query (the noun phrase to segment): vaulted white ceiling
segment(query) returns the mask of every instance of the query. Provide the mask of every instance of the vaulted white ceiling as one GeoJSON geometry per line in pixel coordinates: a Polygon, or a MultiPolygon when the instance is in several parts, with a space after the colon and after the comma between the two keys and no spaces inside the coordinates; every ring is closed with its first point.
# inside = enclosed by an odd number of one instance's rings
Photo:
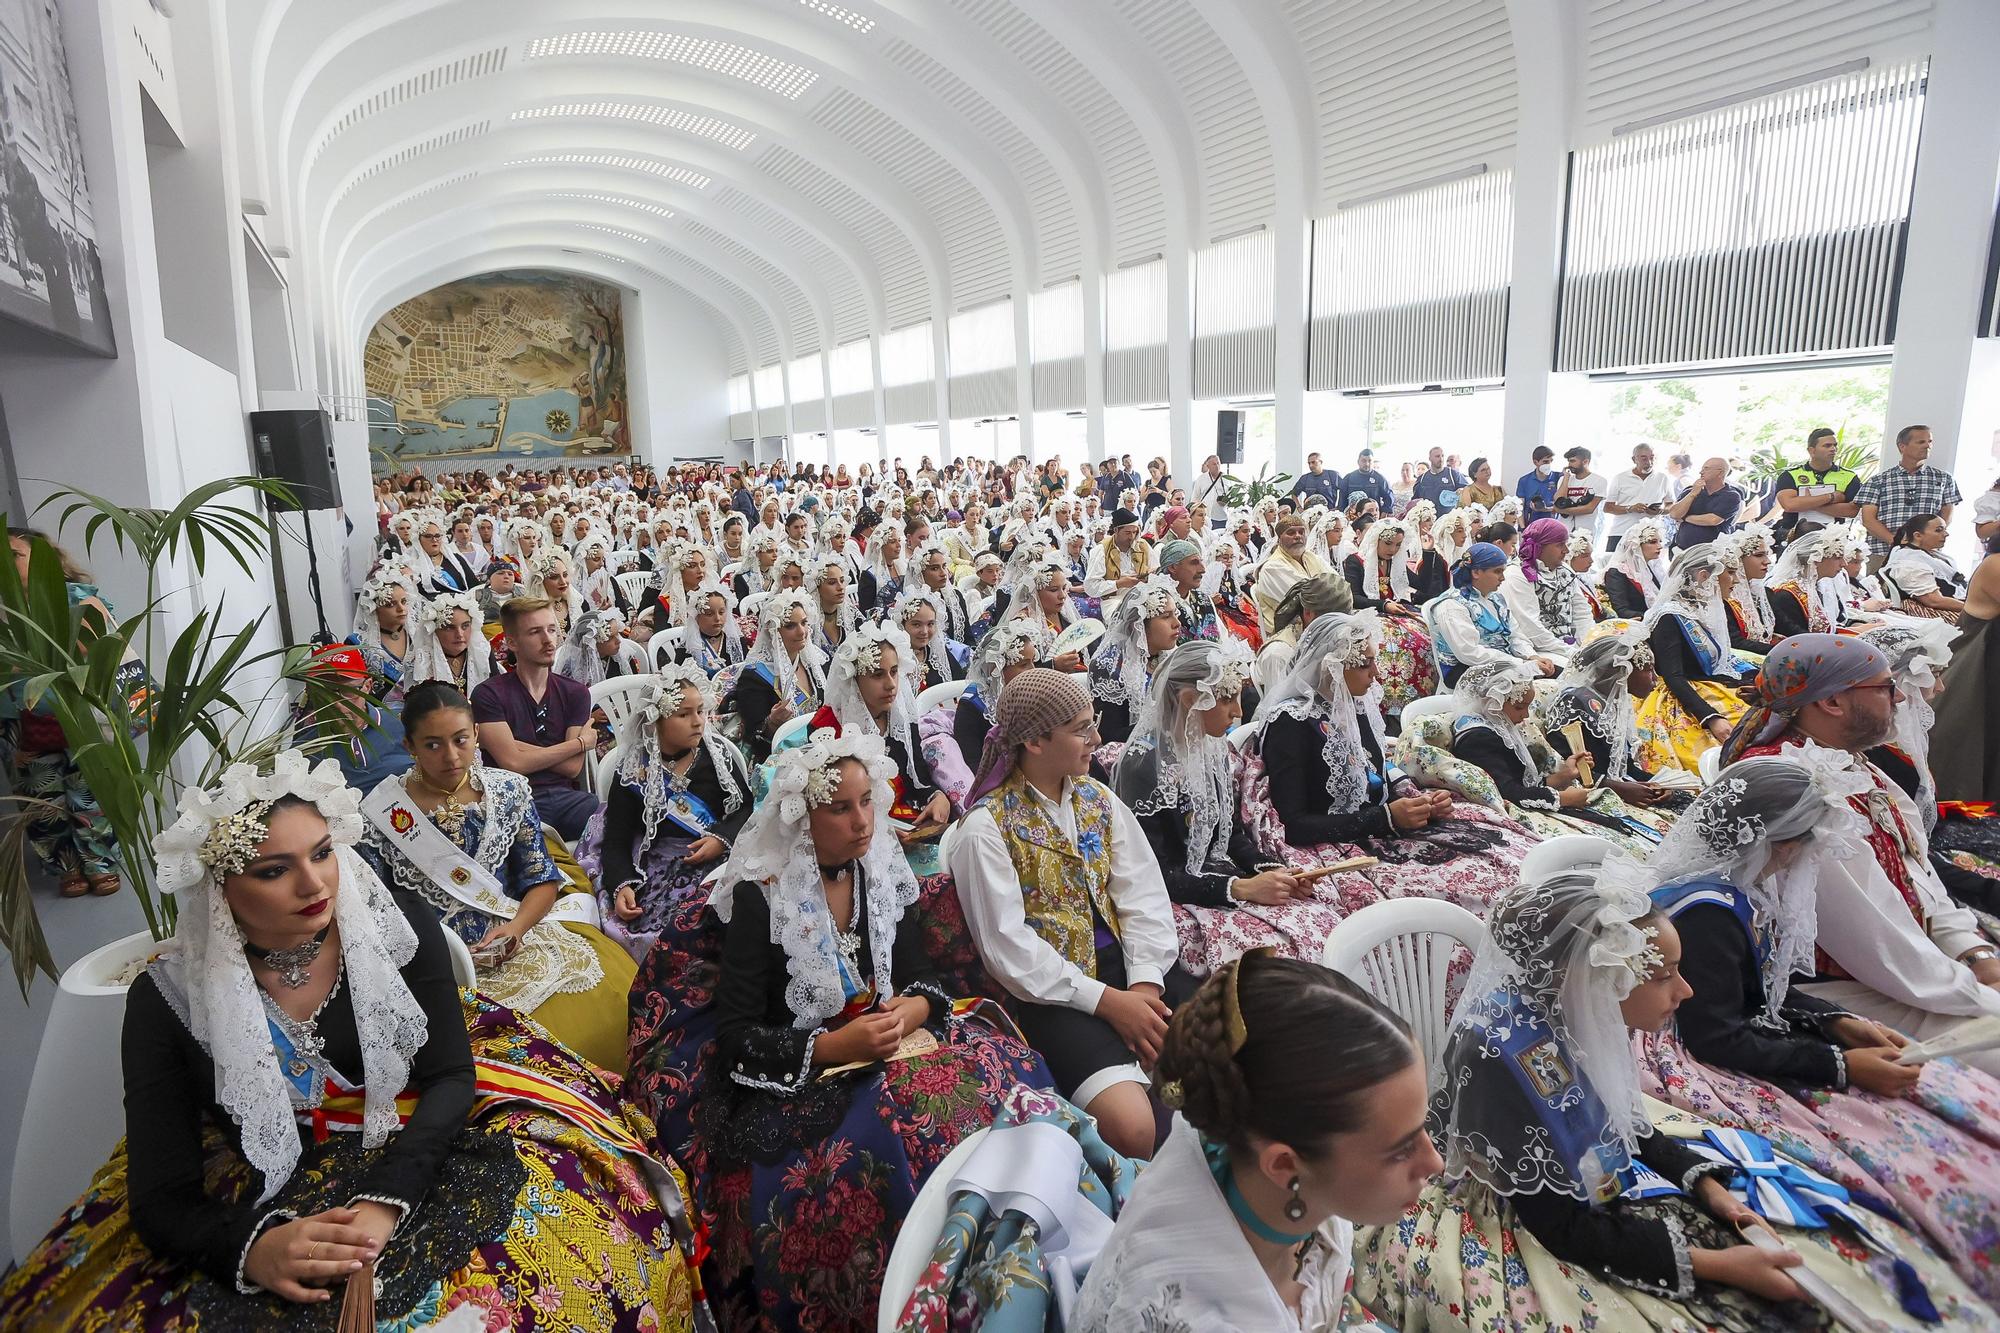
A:
{"type": "MultiPolygon", "coordinates": [[[[1518,70],[1505,0],[689,0],[230,0],[246,191],[268,211],[268,232],[305,267],[301,296],[317,337],[322,383],[351,390],[360,338],[388,305],[435,283],[500,265],[544,263],[600,273],[636,287],[668,285],[712,309],[737,372],[956,311],[1163,253],[1180,255],[1264,224],[1287,205],[1313,214],[1475,166],[1505,167],[1514,149],[1518,70]]],[[[1637,7],[1608,0],[1513,0],[1564,5],[1573,15],[1581,54],[1576,124],[1607,124],[1790,64],[1809,70],[1851,34],[1928,26],[1929,0],[1666,0],[1637,7]]]]}

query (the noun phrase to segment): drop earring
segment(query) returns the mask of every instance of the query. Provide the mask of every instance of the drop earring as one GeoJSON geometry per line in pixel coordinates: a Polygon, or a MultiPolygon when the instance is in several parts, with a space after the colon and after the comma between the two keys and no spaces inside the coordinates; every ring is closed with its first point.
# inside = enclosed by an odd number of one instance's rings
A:
{"type": "Polygon", "coordinates": [[[1294,1222],[1300,1221],[1306,1215],[1307,1209],[1300,1195],[1301,1182],[1299,1177],[1294,1175],[1289,1182],[1290,1199],[1284,1206],[1285,1217],[1294,1222]]]}

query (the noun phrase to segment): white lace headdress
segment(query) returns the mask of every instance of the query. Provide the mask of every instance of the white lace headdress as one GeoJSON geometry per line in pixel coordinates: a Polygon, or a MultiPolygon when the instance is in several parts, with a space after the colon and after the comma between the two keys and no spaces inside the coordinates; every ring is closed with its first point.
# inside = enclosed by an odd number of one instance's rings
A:
{"type": "Polygon", "coordinates": [[[1116,793],[1139,815],[1186,806],[1188,835],[1185,868],[1192,874],[1204,873],[1212,854],[1227,857],[1235,812],[1232,753],[1226,738],[1207,734],[1200,717],[1226,698],[1239,698],[1255,663],[1247,643],[1231,636],[1218,641],[1194,640],[1174,648],[1161,665],[1112,778],[1116,793]]]}
{"type": "Polygon", "coordinates": [[[1002,690],[1004,672],[1007,667],[1038,662],[1047,656],[1053,644],[1053,637],[1043,623],[1036,619],[1010,619],[994,624],[980,640],[967,676],[989,710],[996,706],[1002,690]]]}
{"type": "Polygon", "coordinates": [[[1499,736],[1522,764],[1528,781],[1538,780],[1541,770],[1522,726],[1506,716],[1504,710],[1508,704],[1533,695],[1535,676],[1525,665],[1512,661],[1496,661],[1474,665],[1466,670],[1453,688],[1453,696],[1461,715],[1473,718],[1499,736]]]}
{"type": "Polygon", "coordinates": [[[1649,636],[1663,616],[1676,613],[1691,618],[1703,628],[1712,642],[1713,656],[1725,660],[1731,650],[1730,627],[1720,585],[1720,575],[1725,565],[1722,554],[1712,542],[1684,549],[1674,557],[1666,583],[1659,597],[1653,600],[1642,623],[1642,634],[1649,636]]]}
{"type": "Polygon", "coordinates": [[[1941,674],[1949,664],[1956,630],[1950,622],[1928,618],[1899,616],[1869,625],[1859,635],[1884,653],[1902,696],[1895,704],[1893,742],[1911,758],[1918,777],[1919,788],[1914,799],[1927,834],[1934,830],[1938,817],[1935,779],[1928,760],[1935,713],[1927,695],[1937,688],[1941,674]]]}
{"type": "Polygon", "coordinates": [[[951,661],[947,644],[946,624],[947,612],[942,599],[934,592],[919,583],[906,589],[889,613],[888,622],[907,632],[908,619],[920,608],[929,607],[935,618],[931,636],[920,659],[914,658],[909,665],[914,676],[920,680],[927,669],[938,672],[941,680],[951,680],[951,661]]]}
{"type": "Polygon", "coordinates": [[[1415,524],[1409,520],[1383,519],[1370,526],[1362,539],[1360,553],[1363,569],[1363,587],[1369,597],[1377,597],[1379,593],[1382,557],[1380,551],[1381,540],[1392,532],[1399,534],[1402,539],[1395,554],[1389,558],[1389,582],[1393,598],[1399,601],[1408,601],[1412,595],[1409,577],[1408,560],[1413,551],[1420,553],[1421,544],[1415,524]]]}
{"type": "Polygon", "coordinates": [[[398,589],[414,600],[415,581],[401,562],[384,561],[362,585],[357,594],[356,635],[360,642],[380,646],[381,630],[375,612],[387,604],[398,589]]]}
{"type": "Polygon", "coordinates": [[[772,593],[762,607],[758,636],[745,662],[762,662],[771,666],[778,698],[788,698],[795,688],[796,674],[801,662],[810,669],[823,669],[826,655],[808,638],[796,659],[786,651],[779,630],[795,611],[803,613],[809,627],[816,609],[816,595],[801,587],[772,593]]]}
{"type": "Polygon", "coordinates": [[[1660,593],[1664,582],[1659,560],[1645,558],[1642,547],[1646,540],[1657,539],[1663,543],[1668,539],[1664,519],[1654,516],[1645,516],[1633,523],[1622,539],[1614,558],[1615,566],[1627,575],[1647,598],[1649,605],[1660,593]]]}
{"type": "Polygon", "coordinates": [[[905,755],[913,760],[919,753],[916,747],[916,710],[909,683],[914,652],[903,629],[866,622],[853,630],[835,653],[828,673],[825,702],[839,720],[844,733],[872,733],[901,739],[905,755]],[[884,648],[895,653],[897,684],[889,709],[886,727],[878,727],[861,696],[858,679],[879,669],[884,648]]]}
{"type": "Polygon", "coordinates": [[[1361,666],[1375,657],[1381,644],[1381,621],[1373,609],[1354,613],[1330,612],[1317,616],[1302,634],[1290,665],[1260,703],[1251,729],[1258,745],[1269,722],[1276,717],[1326,721],[1321,755],[1328,769],[1327,788],[1331,811],[1351,814],[1367,797],[1369,757],[1360,732],[1365,720],[1378,751],[1385,750],[1380,703],[1383,689],[1378,681],[1358,700],[1348,691],[1344,668],[1361,666]]]}
{"type": "Polygon", "coordinates": [[[740,809],[751,786],[739,752],[713,726],[718,701],[709,675],[691,662],[669,663],[654,673],[635,678],[642,682],[632,723],[635,742],[626,749],[618,771],[619,780],[639,788],[643,803],[641,836],[633,854],[633,863],[640,866],[655,840],[675,792],[675,783],[659,744],[658,723],[662,718],[678,713],[691,695],[701,700],[706,724],[697,744],[707,752],[724,796],[725,814],[740,809]]]}
{"type": "Polygon", "coordinates": [[[413,684],[434,680],[450,680],[449,665],[437,641],[437,632],[449,624],[453,615],[463,611],[471,621],[466,650],[466,690],[468,694],[492,675],[492,656],[490,643],[481,630],[484,618],[476,592],[449,592],[421,603],[414,612],[415,630],[410,637],[411,649],[409,666],[404,678],[413,684]]]}
{"type": "Polygon", "coordinates": [[[1124,703],[1136,708],[1146,697],[1151,657],[1147,642],[1147,625],[1152,618],[1175,615],[1177,596],[1173,585],[1162,576],[1155,575],[1127,591],[1113,613],[1102,642],[1093,657],[1090,688],[1094,697],[1112,703],[1124,703]]]}
{"type": "Polygon", "coordinates": [[[814,732],[805,745],[774,755],[770,791],[740,832],[727,862],[716,872],[710,906],[725,924],[731,919],[738,885],[747,882],[766,884],[772,942],[784,949],[789,975],[785,996],[798,1030],[823,1028],[846,1004],[836,932],[821,885],[820,861],[809,824],[810,811],[834,799],[844,761],[860,761],[869,777],[876,820],[874,834],[859,863],[859,890],[866,894],[872,974],[877,993],[886,1000],[894,995],[891,965],[897,922],[918,897],[918,885],[901,845],[886,823],[896,769],[879,736],[850,731],[837,738],[829,728],[814,732]]]}
{"type": "Polygon", "coordinates": [[[696,619],[699,609],[709,598],[719,596],[725,601],[722,622],[725,656],[737,660],[742,656],[742,640],[736,613],[738,603],[733,591],[724,584],[708,579],[686,596],[687,612],[679,632],[683,653],[692,658],[704,647],[701,631],[696,619]]]}
{"type": "Polygon", "coordinates": [[[167,972],[187,1008],[181,1018],[214,1064],[216,1101],[240,1127],[244,1156],[263,1176],[262,1203],[284,1186],[299,1162],[300,1144],[290,1088],[275,1053],[262,991],[251,970],[243,938],[223,890],[224,879],[248,866],[266,837],[272,806],[292,795],[318,808],[335,844],[340,880],[334,910],[343,970],[362,1054],[365,1083],[363,1145],[378,1148],[397,1127],[396,1098],[408,1084],[410,1065],[429,1035],[423,1011],[399,972],[417,952],[416,935],[382,883],[352,847],[361,835],[360,794],[347,786],[337,764],[328,758],[310,767],[300,751],[279,753],[266,773],[248,764],[231,764],[215,787],[183,792],[177,820],[153,839],[159,890],[181,901],[174,937],[179,947],[152,965],[167,972]]]}
{"type": "Polygon", "coordinates": [[[1775,642],[1775,620],[1766,589],[1766,578],[1749,578],[1744,565],[1745,556],[1760,554],[1768,555],[1773,550],[1772,531],[1763,523],[1751,522],[1715,540],[1714,544],[1723,559],[1725,566],[1736,578],[1735,594],[1729,598],[1744,616],[1746,636],[1751,642],[1775,642]]]}

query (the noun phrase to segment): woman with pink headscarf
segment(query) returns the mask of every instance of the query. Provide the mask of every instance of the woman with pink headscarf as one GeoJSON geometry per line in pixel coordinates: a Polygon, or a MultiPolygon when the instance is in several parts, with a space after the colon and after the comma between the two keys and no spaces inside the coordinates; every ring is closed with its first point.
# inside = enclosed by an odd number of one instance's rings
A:
{"type": "Polygon", "coordinates": [[[1536,519],[1521,532],[1518,561],[1510,567],[1501,588],[1515,614],[1535,619],[1552,635],[1571,645],[1584,637],[1595,622],[1589,597],[1575,571],[1567,564],[1569,529],[1558,519],[1536,519]]]}

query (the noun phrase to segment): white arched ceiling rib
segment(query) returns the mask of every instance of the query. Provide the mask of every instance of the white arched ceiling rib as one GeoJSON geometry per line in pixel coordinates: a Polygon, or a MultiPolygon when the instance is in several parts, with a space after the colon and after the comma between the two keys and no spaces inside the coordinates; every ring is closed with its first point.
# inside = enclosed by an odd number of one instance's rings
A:
{"type": "Polygon", "coordinates": [[[809,273],[790,272],[740,242],[690,220],[704,210],[699,196],[681,200],[683,210],[675,219],[635,218],[613,204],[553,198],[547,188],[529,189],[520,170],[481,179],[495,190],[454,198],[448,206],[407,218],[401,231],[382,234],[370,249],[356,258],[354,269],[363,272],[415,231],[430,227],[449,229],[461,213],[507,221],[545,221],[550,232],[569,238],[578,227],[596,236],[623,235],[660,250],[687,250],[726,265],[731,272],[754,276],[776,297],[791,326],[791,342],[796,346],[815,346],[812,340],[832,317],[826,295],[809,273]]]}
{"type": "Polygon", "coordinates": [[[833,338],[835,345],[860,338],[887,324],[880,277],[864,247],[856,240],[852,251],[835,255],[821,235],[834,224],[822,214],[815,219],[814,230],[804,224],[801,212],[776,208],[769,200],[773,194],[793,195],[768,177],[762,177],[753,193],[735,182],[719,186],[712,201],[718,213],[738,219],[737,225],[757,229],[803,257],[826,280],[833,307],[833,338]]]}
{"type": "MultiPolygon", "coordinates": [[[[862,231],[886,284],[899,241],[915,261],[915,280],[941,290],[945,270],[943,245],[921,205],[873,163],[795,113],[780,110],[770,98],[753,95],[740,84],[691,69],[674,77],[681,104],[757,132],[765,150],[758,163],[766,165],[787,141],[839,174],[841,193],[863,202],[873,235],[855,226],[857,209],[844,209],[850,230],[862,231]]],[[[574,130],[545,121],[508,122],[493,125],[484,138],[497,144],[532,143],[540,150],[593,149],[652,154],[661,136],[650,127],[624,121],[591,126],[589,139],[581,143],[574,130]]],[[[629,62],[618,68],[593,69],[591,87],[629,97],[658,91],[659,72],[629,62]]],[[[443,109],[478,105],[479,87],[461,85],[409,103],[397,112],[435,125],[443,109]]],[[[540,98],[564,94],[560,70],[533,81],[540,98]]],[[[823,195],[807,201],[806,217],[829,205],[823,195]]],[[[756,193],[759,183],[754,173],[745,177],[738,171],[741,187],[756,193]]],[[[303,199],[301,217],[317,216],[312,198],[303,199]]],[[[675,136],[677,141],[696,142],[689,136],[675,136]]]]}

